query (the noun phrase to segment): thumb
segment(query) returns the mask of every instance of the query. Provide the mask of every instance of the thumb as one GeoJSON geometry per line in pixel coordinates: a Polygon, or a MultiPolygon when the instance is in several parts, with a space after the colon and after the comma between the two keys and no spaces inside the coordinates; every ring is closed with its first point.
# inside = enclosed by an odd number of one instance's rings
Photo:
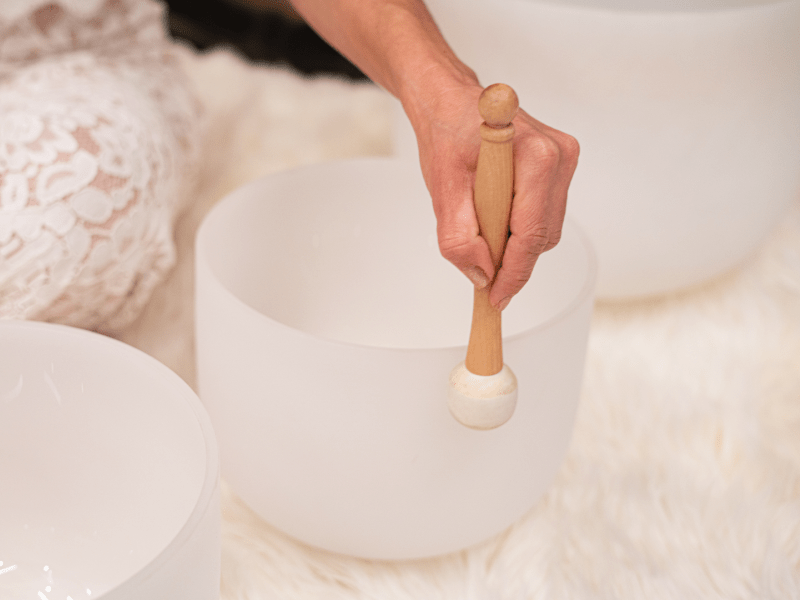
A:
{"type": "Polygon", "coordinates": [[[442,256],[450,262],[457,268],[478,288],[483,288],[489,285],[494,277],[495,273],[488,245],[484,238],[479,235],[479,229],[470,192],[466,201],[454,203],[438,218],[437,231],[439,247],[442,256]]]}

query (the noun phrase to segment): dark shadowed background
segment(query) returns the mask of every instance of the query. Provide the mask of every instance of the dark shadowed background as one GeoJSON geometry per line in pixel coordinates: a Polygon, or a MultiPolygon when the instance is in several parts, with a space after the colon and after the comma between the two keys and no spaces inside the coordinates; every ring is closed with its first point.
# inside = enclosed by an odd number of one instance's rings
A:
{"type": "Polygon", "coordinates": [[[201,50],[223,45],[236,47],[243,55],[255,61],[288,65],[302,73],[310,75],[328,73],[339,74],[354,80],[365,78],[361,71],[318,36],[291,7],[287,0],[206,0],[202,2],[195,0],[167,0],[169,11],[169,30],[174,37],[185,40],[201,50]]]}

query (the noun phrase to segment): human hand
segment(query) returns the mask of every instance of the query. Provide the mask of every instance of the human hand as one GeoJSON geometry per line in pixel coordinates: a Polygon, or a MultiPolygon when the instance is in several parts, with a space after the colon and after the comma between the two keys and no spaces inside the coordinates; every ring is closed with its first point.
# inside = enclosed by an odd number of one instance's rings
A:
{"type": "Polygon", "coordinates": [[[566,205],[568,188],[578,162],[579,146],[573,137],[547,126],[520,109],[513,121],[516,132],[514,139],[514,196],[509,223],[510,234],[500,268],[496,274],[486,241],[481,237],[473,202],[473,192],[480,142],[479,127],[482,121],[478,111],[478,98],[483,90],[470,72],[465,71],[459,82],[439,83],[426,88],[430,90],[406,109],[417,136],[422,172],[433,201],[440,252],[479,288],[491,285],[489,301],[501,311],[528,281],[539,255],[553,248],[560,240],[566,205]]]}
{"type": "Polygon", "coordinates": [[[441,253],[480,287],[492,285],[488,300],[502,310],[528,280],[539,255],[555,246],[559,241],[566,207],[567,191],[577,163],[579,148],[573,137],[546,126],[520,109],[513,123],[516,130],[514,146],[515,193],[509,222],[510,234],[500,269],[495,273],[487,243],[480,236],[473,201],[473,192],[480,141],[478,99],[483,89],[473,71],[457,57],[442,36],[422,0],[292,0],[293,4],[317,30],[364,71],[369,77],[400,99],[417,136],[422,172],[432,198],[441,253]]]}

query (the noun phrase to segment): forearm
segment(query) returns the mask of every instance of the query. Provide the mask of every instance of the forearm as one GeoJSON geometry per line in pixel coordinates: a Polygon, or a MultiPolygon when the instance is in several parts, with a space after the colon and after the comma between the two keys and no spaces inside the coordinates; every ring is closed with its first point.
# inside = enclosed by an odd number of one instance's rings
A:
{"type": "Polygon", "coordinates": [[[451,86],[477,85],[477,79],[472,71],[458,59],[444,40],[422,0],[292,0],[296,9],[318,33],[361,69],[368,77],[401,100],[413,123],[416,114],[428,110],[427,103],[433,101],[434,89],[451,86]]]}

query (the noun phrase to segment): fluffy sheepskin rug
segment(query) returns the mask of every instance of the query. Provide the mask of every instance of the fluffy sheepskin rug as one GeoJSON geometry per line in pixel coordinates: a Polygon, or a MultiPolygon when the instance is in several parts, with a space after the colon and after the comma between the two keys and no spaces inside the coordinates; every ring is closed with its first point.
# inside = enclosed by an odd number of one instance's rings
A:
{"type": "MultiPolygon", "coordinates": [[[[395,563],[367,561],[324,553],[291,540],[259,519],[226,486],[223,491],[222,600],[254,600],[306,598],[343,599],[695,599],[800,599],[800,206],[791,211],[757,256],[737,270],[697,290],[646,302],[598,305],[594,315],[582,398],[570,451],[552,488],[524,518],[494,540],[456,554],[428,560],[395,563]]],[[[203,175],[190,208],[178,224],[179,265],[137,322],[120,337],[150,353],[194,384],[192,316],[192,242],[198,223],[217,199],[245,182],[280,169],[334,158],[391,153],[391,102],[374,86],[324,78],[304,79],[285,70],[248,64],[227,50],[198,56],[186,51],[184,62],[205,104],[208,118],[203,175]]]]}

